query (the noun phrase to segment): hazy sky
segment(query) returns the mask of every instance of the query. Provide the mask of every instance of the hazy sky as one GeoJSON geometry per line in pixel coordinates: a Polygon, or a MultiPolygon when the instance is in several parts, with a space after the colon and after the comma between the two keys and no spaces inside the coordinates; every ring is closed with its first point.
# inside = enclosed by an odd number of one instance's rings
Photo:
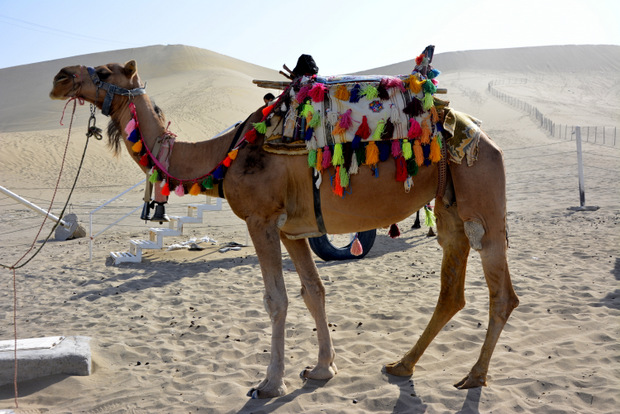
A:
{"type": "Polygon", "coordinates": [[[576,44],[620,44],[620,0],[446,0],[432,1],[402,0],[312,1],[286,0],[202,0],[109,0],[87,1],[0,0],[0,68],[104,51],[162,44],[183,44],[203,48],[273,69],[280,69],[283,62],[293,68],[300,53],[313,54],[322,74],[329,75],[347,73],[409,60],[416,56],[429,44],[436,44],[436,53],[452,51],[530,46],[576,44]]]}

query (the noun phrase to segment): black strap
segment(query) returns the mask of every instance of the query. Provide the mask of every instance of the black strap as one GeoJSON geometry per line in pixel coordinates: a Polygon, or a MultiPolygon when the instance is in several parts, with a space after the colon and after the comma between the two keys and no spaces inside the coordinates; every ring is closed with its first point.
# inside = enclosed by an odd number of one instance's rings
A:
{"type": "Polygon", "coordinates": [[[87,67],[87,70],[93,82],[97,88],[106,90],[106,96],[105,96],[101,111],[104,116],[108,116],[110,114],[111,106],[114,96],[115,95],[129,96],[129,97],[142,95],[145,94],[145,88],[136,88],[131,90],[119,87],[115,85],[104,82],[102,82],[93,67],[87,67]]]}
{"type": "Polygon", "coordinates": [[[315,217],[317,222],[317,226],[320,233],[327,234],[327,232],[323,218],[322,214],[320,196],[320,190],[316,184],[321,176],[321,172],[313,168],[312,179],[312,184],[314,207],[315,217]]]}
{"type": "MultiPolygon", "coordinates": [[[[239,125],[235,133],[235,135],[228,149],[227,154],[235,147],[247,122],[251,116],[251,114],[245,121],[239,125]]],[[[218,184],[218,197],[224,199],[225,199],[224,190],[224,178],[222,178],[218,184]]],[[[224,176],[225,178],[226,169],[224,169],[224,176]]]]}

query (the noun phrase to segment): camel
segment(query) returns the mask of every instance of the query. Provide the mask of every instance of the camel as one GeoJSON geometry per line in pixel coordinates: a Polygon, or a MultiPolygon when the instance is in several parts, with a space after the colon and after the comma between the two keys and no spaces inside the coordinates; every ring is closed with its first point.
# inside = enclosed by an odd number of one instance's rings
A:
{"type": "MultiPolygon", "coordinates": [[[[284,344],[288,299],[284,283],[280,241],[286,248],[301,280],[301,295],[315,322],[318,342],[318,362],[301,372],[302,379],[328,380],[338,373],[325,307],[325,292],[306,237],[320,234],[313,202],[313,169],[309,168],[306,157],[265,153],[260,134],[257,139],[240,146],[223,179],[208,188],[201,187],[199,192],[212,196],[223,196],[237,216],[246,222],[260,266],[265,288],[264,304],[272,323],[270,359],[264,380],[248,392],[252,398],[270,398],[284,395],[287,391],[283,378],[285,367],[284,344]]],[[[506,254],[507,246],[505,178],[502,150],[485,134],[481,132],[478,159],[473,165],[448,163],[448,179],[453,195],[451,200],[436,201],[434,210],[437,220],[438,243],[442,247],[441,288],[436,307],[427,326],[413,347],[399,360],[385,365],[386,373],[397,376],[411,376],[418,361],[431,342],[444,326],[465,305],[464,286],[467,260],[471,247],[479,252],[490,295],[489,324],[480,354],[470,372],[454,386],[463,389],[485,386],[491,356],[507,319],[518,303],[510,278],[506,254]]],[[[414,178],[415,186],[410,192],[403,191],[403,184],[394,179],[396,168],[394,162],[378,162],[381,174],[374,176],[369,166],[361,165],[358,173],[350,177],[352,192],[344,197],[335,195],[330,187],[328,174],[333,173],[333,167],[326,169],[319,191],[324,227],[328,233],[349,233],[386,227],[408,217],[435,197],[439,175],[438,164],[421,167],[414,178]]],[[[134,60],[122,64],[107,64],[93,68],[70,66],[61,69],[54,79],[50,97],[58,100],[79,99],[89,102],[109,115],[118,132],[113,145],[124,143],[130,155],[145,173],[149,168],[142,165],[123,129],[136,115],[144,144],[151,149],[167,132],[165,122],[143,88],[134,60]]],[[[228,134],[198,143],[176,142],[169,160],[169,174],[181,180],[204,176],[222,162],[240,137],[245,137],[263,117],[264,105],[228,134]]]]}

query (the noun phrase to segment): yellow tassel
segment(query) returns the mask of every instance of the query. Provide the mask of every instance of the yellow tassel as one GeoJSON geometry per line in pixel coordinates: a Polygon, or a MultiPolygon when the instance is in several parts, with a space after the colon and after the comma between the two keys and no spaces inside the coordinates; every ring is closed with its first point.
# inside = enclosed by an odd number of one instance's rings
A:
{"type": "Polygon", "coordinates": [[[346,129],[340,126],[341,125],[336,125],[333,129],[332,131],[332,135],[336,136],[339,135],[343,135],[346,133],[346,129]]]}
{"type": "Polygon", "coordinates": [[[405,139],[402,142],[402,153],[405,160],[409,160],[413,155],[413,151],[412,148],[411,143],[409,140],[405,139]]]}
{"type": "Polygon", "coordinates": [[[412,93],[417,94],[421,92],[422,90],[422,82],[414,75],[410,75],[407,80],[408,84],[409,84],[409,88],[412,93]]]}
{"type": "Polygon", "coordinates": [[[367,145],[366,147],[366,151],[365,156],[366,154],[365,164],[368,165],[372,166],[376,165],[379,161],[379,149],[375,143],[374,141],[370,141],[367,145]]]}
{"type": "Polygon", "coordinates": [[[421,141],[416,139],[414,143],[414,147],[413,147],[415,159],[415,161],[418,166],[422,166],[424,162],[424,159],[423,150],[421,146],[420,142],[421,141]]]}
{"type": "Polygon", "coordinates": [[[133,152],[138,153],[142,150],[142,141],[140,140],[133,144],[132,149],[133,152]]]}
{"type": "Polygon", "coordinates": [[[346,86],[342,84],[340,85],[339,85],[335,93],[334,92],[334,97],[340,100],[344,101],[348,101],[350,98],[350,94],[346,86]]]}
{"type": "Polygon", "coordinates": [[[430,152],[430,160],[434,163],[438,162],[442,159],[441,149],[439,141],[439,136],[435,135],[431,143],[430,152]]]}
{"type": "Polygon", "coordinates": [[[238,149],[234,149],[227,154],[230,159],[232,160],[236,159],[237,153],[238,153],[238,149]]]}
{"type": "Polygon", "coordinates": [[[195,196],[200,194],[200,186],[198,183],[194,183],[189,192],[189,194],[195,196]]]}

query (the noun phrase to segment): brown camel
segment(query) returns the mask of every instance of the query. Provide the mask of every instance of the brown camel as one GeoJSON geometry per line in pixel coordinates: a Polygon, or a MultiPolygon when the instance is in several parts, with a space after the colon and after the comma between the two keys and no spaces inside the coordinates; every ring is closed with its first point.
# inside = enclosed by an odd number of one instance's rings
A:
{"type": "MultiPolygon", "coordinates": [[[[261,137],[240,147],[222,182],[216,183],[209,189],[201,188],[201,192],[213,196],[223,195],[236,215],[246,222],[259,260],[265,287],[264,304],[272,322],[271,358],[265,379],[247,394],[255,398],[270,398],[285,394],[284,371],[284,338],[288,299],[284,284],[280,242],[286,247],[300,277],[302,296],[315,321],[319,347],[317,365],[302,372],[302,377],[323,380],[331,379],[337,372],[325,308],[325,292],[306,237],[320,233],[314,209],[312,171],[305,156],[278,155],[264,152],[261,137]]],[[[418,341],[400,360],[385,366],[387,373],[399,376],[409,376],[428,345],[450,319],[465,305],[464,282],[470,246],[479,252],[490,295],[489,325],[479,358],[469,373],[454,386],[463,389],[486,385],[489,362],[501,332],[518,299],[513,290],[507,264],[505,177],[502,152],[483,132],[480,139],[478,159],[473,165],[449,163],[449,181],[454,194],[451,203],[435,202],[438,240],[443,249],[440,296],[431,319],[418,341]]],[[[368,166],[360,165],[359,173],[350,176],[352,192],[345,197],[336,196],[330,187],[329,178],[324,179],[320,187],[320,200],[325,229],[330,233],[350,233],[388,226],[407,218],[435,197],[439,174],[436,164],[420,168],[414,179],[415,187],[407,193],[394,178],[397,168],[393,162],[379,162],[381,174],[375,178],[368,166]]],[[[123,64],[109,64],[91,68],[80,66],[65,67],[55,76],[50,97],[56,99],[81,98],[103,109],[120,132],[129,152],[136,162],[140,161],[122,128],[131,121],[134,107],[144,144],[150,149],[166,132],[166,125],[142,88],[135,60],[123,64]]],[[[201,177],[210,172],[229,155],[234,138],[245,135],[262,118],[263,107],[248,117],[248,121],[226,135],[199,143],[176,142],[169,160],[169,174],[181,180],[201,177]]],[[[331,166],[322,173],[326,177],[334,170],[331,166]]]]}

